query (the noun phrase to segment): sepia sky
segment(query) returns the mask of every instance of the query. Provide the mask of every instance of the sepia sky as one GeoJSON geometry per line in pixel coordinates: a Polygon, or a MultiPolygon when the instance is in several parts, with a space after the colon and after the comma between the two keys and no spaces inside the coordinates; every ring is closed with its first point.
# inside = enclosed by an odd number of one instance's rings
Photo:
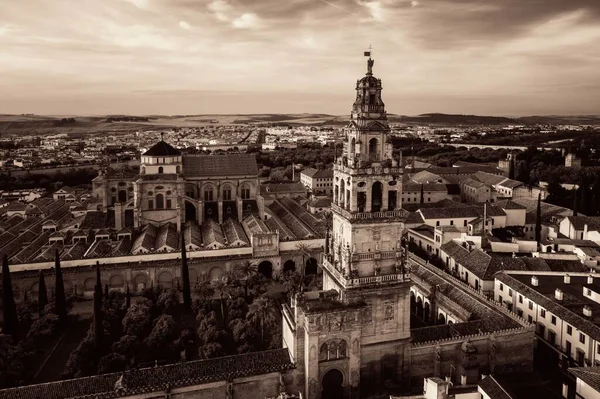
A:
{"type": "Polygon", "coordinates": [[[433,112],[503,115],[556,114],[600,114],[600,0],[587,0],[163,0],[0,0],[0,113],[97,114],[307,113],[349,114],[356,81],[367,69],[363,52],[372,44],[375,63],[374,74],[383,80],[383,97],[389,113],[412,115],[433,112]]]}

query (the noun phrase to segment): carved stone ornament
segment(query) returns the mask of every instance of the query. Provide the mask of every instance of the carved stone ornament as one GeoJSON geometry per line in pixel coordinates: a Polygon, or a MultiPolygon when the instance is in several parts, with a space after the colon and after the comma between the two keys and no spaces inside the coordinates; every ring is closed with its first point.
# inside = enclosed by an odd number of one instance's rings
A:
{"type": "Polygon", "coordinates": [[[312,361],[316,360],[316,349],[315,345],[312,345],[310,348],[309,355],[309,359],[312,361]]]}
{"type": "Polygon", "coordinates": [[[372,232],[373,240],[373,241],[377,242],[380,241],[381,237],[381,232],[380,228],[373,228],[372,232]]]}
{"type": "Polygon", "coordinates": [[[359,385],[359,373],[357,370],[353,370],[351,374],[351,386],[354,387],[358,387],[359,385]]]}
{"type": "Polygon", "coordinates": [[[359,351],[359,342],[358,338],[355,338],[352,343],[352,353],[355,355],[357,355],[359,351]]]}
{"type": "Polygon", "coordinates": [[[362,319],[363,323],[370,323],[372,320],[372,310],[370,306],[368,306],[364,308],[362,312],[362,319]]]}
{"type": "Polygon", "coordinates": [[[330,330],[333,331],[337,331],[341,330],[342,324],[342,317],[340,316],[333,316],[330,323],[330,330]]]}
{"type": "Polygon", "coordinates": [[[316,379],[315,378],[311,378],[309,382],[309,388],[308,397],[312,399],[316,399],[318,396],[318,383],[316,379]]]}

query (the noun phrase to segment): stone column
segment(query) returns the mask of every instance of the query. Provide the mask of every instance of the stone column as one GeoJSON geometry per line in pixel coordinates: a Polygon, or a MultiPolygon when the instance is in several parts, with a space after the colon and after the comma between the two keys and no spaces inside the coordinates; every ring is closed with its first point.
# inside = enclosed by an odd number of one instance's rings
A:
{"type": "Polygon", "coordinates": [[[197,221],[200,226],[203,222],[204,212],[204,202],[201,200],[200,199],[197,203],[197,208],[196,206],[197,212],[197,221]]]}
{"type": "Polygon", "coordinates": [[[121,202],[117,202],[116,204],[115,202],[115,229],[120,230],[123,226],[123,205],[121,202]]]}
{"type": "Polygon", "coordinates": [[[238,221],[241,222],[242,222],[243,218],[243,202],[239,196],[236,196],[236,205],[238,217],[238,221]]]}
{"type": "MultiPolygon", "coordinates": [[[[387,181],[382,181],[382,202],[381,211],[387,211],[388,209],[388,186],[387,181]]],[[[381,179],[384,180],[386,179],[381,179]]]]}
{"type": "Polygon", "coordinates": [[[219,224],[223,223],[223,202],[221,198],[219,198],[218,203],[218,222],[219,224]]]}

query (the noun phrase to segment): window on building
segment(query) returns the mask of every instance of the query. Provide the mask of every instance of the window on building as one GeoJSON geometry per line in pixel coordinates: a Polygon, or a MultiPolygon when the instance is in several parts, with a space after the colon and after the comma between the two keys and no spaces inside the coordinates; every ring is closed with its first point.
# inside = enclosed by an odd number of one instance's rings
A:
{"type": "Polygon", "coordinates": [[[519,295],[518,299],[519,303],[523,303],[523,296],[521,295],[519,295]]]}
{"type": "Polygon", "coordinates": [[[154,201],[152,200],[148,200],[148,209],[152,210],[153,208],[154,210],[154,201]]]}
{"type": "Polygon", "coordinates": [[[162,166],[158,168],[158,172],[159,174],[163,174],[164,170],[164,169],[162,166]]]}
{"type": "Polygon", "coordinates": [[[499,287],[500,291],[503,291],[504,285],[503,287],[503,283],[500,283],[499,287]]]}
{"type": "Polygon", "coordinates": [[[436,227],[439,226],[440,226],[440,221],[436,221],[436,227]]]}
{"type": "Polygon", "coordinates": [[[242,188],[241,193],[242,200],[243,199],[250,199],[250,189],[248,188],[242,188]]]}
{"type": "Polygon", "coordinates": [[[531,315],[528,315],[528,322],[531,323],[533,322],[533,319],[531,315]]]}
{"type": "Polygon", "coordinates": [[[204,191],[204,201],[213,201],[213,192],[212,187],[207,187],[204,191]]]}
{"type": "Polygon", "coordinates": [[[582,333],[579,333],[579,339],[580,343],[581,343],[585,344],[586,338],[585,340],[586,336],[582,333]]]}
{"type": "Polygon", "coordinates": [[[530,310],[533,310],[533,302],[531,301],[529,301],[528,306],[530,310]]]}
{"type": "Polygon", "coordinates": [[[567,328],[566,330],[568,335],[572,335],[572,326],[568,325],[567,324],[567,328]]]}
{"type": "Polygon", "coordinates": [[[551,319],[551,323],[554,325],[556,325],[556,320],[557,322],[556,316],[552,315],[551,319]]]}
{"type": "Polygon", "coordinates": [[[450,222],[451,227],[452,226],[454,225],[454,221],[452,219],[450,222]]]}
{"type": "Polygon", "coordinates": [[[512,292],[512,289],[509,288],[508,290],[508,294],[511,298],[513,294],[512,292]]]}
{"type": "Polygon", "coordinates": [[[166,207],[167,209],[171,209],[172,207],[172,201],[171,199],[167,199],[166,202],[166,207]]]}
{"type": "Polygon", "coordinates": [[[571,349],[572,347],[571,342],[567,341],[565,343],[565,351],[566,353],[570,358],[571,354],[571,349]]]}
{"type": "Polygon", "coordinates": [[[232,196],[232,190],[229,188],[225,188],[223,191],[223,200],[228,201],[230,201],[232,196]]]}
{"type": "Polygon", "coordinates": [[[499,296],[498,298],[498,302],[500,303],[501,306],[503,304],[503,300],[502,296],[499,296]]]}
{"type": "Polygon", "coordinates": [[[464,227],[467,227],[467,220],[464,220],[464,227]]]}
{"type": "Polygon", "coordinates": [[[545,318],[546,313],[545,309],[541,309],[540,312],[540,316],[541,318],[545,318]]]}
{"type": "Polygon", "coordinates": [[[157,194],[156,197],[156,209],[164,209],[164,195],[162,194],[157,194]]]}

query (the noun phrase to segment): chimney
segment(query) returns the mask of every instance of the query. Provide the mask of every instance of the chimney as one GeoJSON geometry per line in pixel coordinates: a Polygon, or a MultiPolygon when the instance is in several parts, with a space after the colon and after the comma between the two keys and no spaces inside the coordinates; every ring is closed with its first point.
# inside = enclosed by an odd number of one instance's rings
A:
{"type": "Polygon", "coordinates": [[[570,284],[570,276],[567,272],[567,274],[565,274],[564,279],[564,283],[566,284],[570,284]]]}
{"type": "Polygon", "coordinates": [[[465,375],[461,375],[460,385],[464,386],[465,385],[467,384],[467,376],[465,375]]]}
{"type": "Polygon", "coordinates": [[[588,225],[587,222],[584,226],[583,237],[582,237],[585,241],[588,237],[588,225]]]}
{"type": "Polygon", "coordinates": [[[555,291],[555,299],[560,301],[563,300],[563,291],[560,289],[558,287],[555,291]]]}
{"type": "Polygon", "coordinates": [[[584,316],[589,317],[593,316],[592,315],[592,308],[588,305],[584,305],[583,310],[583,312],[584,316]]]}
{"type": "Polygon", "coordinates": [[[594,280],[594,277],[591,275],[590,274],[587,278],[587,284],[593,284],[594,280]]]}
{"type": "Polygon", "coordinates": [[[536,286],[537,288],[538,284],[538,277],[536,276],[532,276],[531,280],[531,284],[532,286],[536,286]]]}

